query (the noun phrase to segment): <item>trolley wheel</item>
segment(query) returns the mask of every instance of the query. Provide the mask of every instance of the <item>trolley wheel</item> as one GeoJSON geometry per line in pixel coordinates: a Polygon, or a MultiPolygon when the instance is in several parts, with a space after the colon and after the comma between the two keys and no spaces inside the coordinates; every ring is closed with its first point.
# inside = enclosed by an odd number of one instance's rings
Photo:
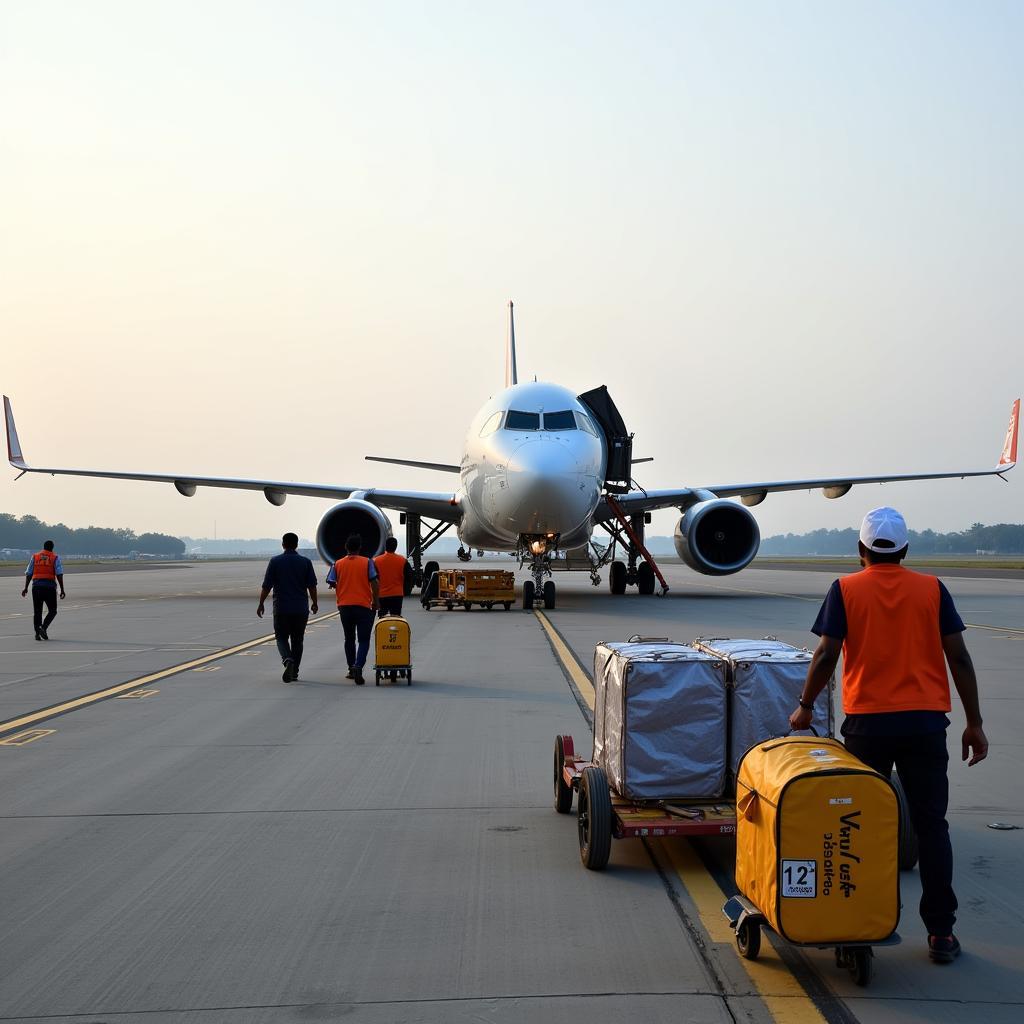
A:
{"type": "Polygon", "coordinates": [[[858,947],[850,952],[849,969],[856,986],[865,987],[870,983],[873,972],[873,950],[869,947],[858,947]]]}
{"type": "Polygon", "coordinates": [[[591,765],[585,768],[580,783],[578,798],[578,830],[581,861],[590,870],[603,870],[607,865],[610,853],[612,817],[612,805],[606,775],[600,767],[591,765]]]}
{"type": "Polygon", "coordinates": [[[737,949],[741,956],[748,960],[756,960],[759,954],[761,945],[761,928],[758,922],[747,917],[735,930],[735,938],[737,949]]]}
{"type": "Polygon", "coordinates": [[[627,572],[626,565],[620,561],[613,561],[609,570],[609,586],[610,592],[614,595],[621,595],[625,593],[627,582],[627,572]]]}
{"type": "Polygon", "coordinates": [[[513,602],[509,601],[504,601],[503,604],[505,610],[508,611],[511,609],[513,602]]]}
{"type": "Polygon", "coordinates": [[[449,601],[447,602],[446,603],[446,608],[449,612],[453,610],[453,603],[449,601]]]}
{"type": "Polygon", "coordinates": [[[895,790],[899,805],[900,823],[898,842],[898,862],[900,871],[908,871],[913,869],[918,862],[919,854],[919,846],[917,834],[910,817],[906,795],[898,775],[895,771],[891,776],[890,780],[895,790]]]}
{"type": "Polygon", "coordinates": [[[485,610],[489,611],[493,609],[493,603],[491,602],[487,602],[482,606],[486,609],[485,610]]]}
{"type": "Polygon", "coordinates": [[[645,560],[641,562],[637,567],[637,584],[638,592],[642,595],[653,595],[655,590],[655,575],[650,563],[645,560]]]}
{"type": "Polygon", "coordinates": [[[470,610],[472,606],[472,602],[467,601],[464,605],[464,610],[469,611],[470,610]]]}
{"type": "Polygon", "coordinates": [[[531,579],[523,583],[523,597],[522,601],[524,610],[532,610],[534,601],[535,591],[535,584],[531,579]]]}
{"type": "Polygon", "coordinates": [[[379,687],[380,683],[380,671],[375,669],[375,686],[379,687]]]}
{"type": "Polygon", "coordinates": [[[547,580],[543,586],[543,597],[545,610],[553,610],[556,606],[556,586],[553,580],[547,580]]]}
{"type": "Polygon", "coordinates": [[[563,736],[557,734],[554,749],[554,805],[557,812],[561,814],[567,814],[571,812],[573,797],[573,789],[571,785],[566,785],[563,774],[564,758],[563,736]]]}
{"type": "Polygon", "coordinates": [[[410,668],[406,673],[406,680],[407,686],[411,686],[412,678],[412,671],[410,668]]]}

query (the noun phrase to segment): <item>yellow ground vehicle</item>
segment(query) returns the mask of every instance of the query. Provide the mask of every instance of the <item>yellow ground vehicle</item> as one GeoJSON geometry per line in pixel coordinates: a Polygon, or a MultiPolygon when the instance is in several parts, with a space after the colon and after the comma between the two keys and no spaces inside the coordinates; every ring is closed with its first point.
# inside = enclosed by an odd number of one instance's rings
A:
{"type": "Polygon", "coordinates": [[[411,648],[411,631],[408,621],[400,616],[390,615],[378,619],[374,626],[373,634],[375,657],[375,685],[379,686],[382,676],[394,680],[405,678],[407,685],[411,685],[412,677],[411,648]]]}
{"type": "Polygon", "coordinates": [[[451,611],[457,604],[468,610],[475,604],[489,610],[499,603],[508,611],[515,602],[515,576],[511,571],[494,569],[444,569],[436,572],[425,588],[421,601],[425,609],[441,604],[451,611]]]}

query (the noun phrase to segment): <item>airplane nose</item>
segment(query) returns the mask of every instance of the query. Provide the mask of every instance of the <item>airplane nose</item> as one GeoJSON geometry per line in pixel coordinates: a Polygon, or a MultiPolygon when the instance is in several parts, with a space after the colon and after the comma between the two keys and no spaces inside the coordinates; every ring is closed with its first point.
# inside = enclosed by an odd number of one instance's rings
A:
{"type": "Polygon", "coordinates": [[[588,513],[589,489],[587,479],[580,471],[575,454],[560,445],[540,442],[527,442],[519,447],[509,459],[506,476],[520,533],[566,533],[578,527],[588,513]]]}

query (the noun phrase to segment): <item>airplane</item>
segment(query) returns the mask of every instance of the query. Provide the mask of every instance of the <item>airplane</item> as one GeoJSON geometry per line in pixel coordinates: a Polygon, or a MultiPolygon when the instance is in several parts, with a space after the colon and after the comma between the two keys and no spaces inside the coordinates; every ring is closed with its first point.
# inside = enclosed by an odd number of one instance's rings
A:
{"type": "Polygon", "coordinates": [[[618,595],[634,584],[641,594],[654,594],[656,575],[665,594],[669,588],[644,543],[644,528],[652,511],[674,507],[682,514],[674,530],[674,544],[681,561],[699,573],[718,576],[739,572],[754,559],[760,544],[760,531],[749,509],[771,493],[820,488],[826,498],[839,499],[857,484],[1005,475],[1016,463],[1021,398],[1015,400],[999,462],[991,469],[731,483],[647,491],[633,484],[632,465],[650,460],[632,458],[632,438],[605,386],[579,395],[555,383],[518,381],[513,303],[509,303],[505,388],[483,405],[470,425],[458,465],[367,455],[373,461],[432,470],[460,477],[458,486],[439,492],[166,473],[131,472],[30,466],[24,458],[9,397],[4,397],[9,462],[20,474],[38,473],[171,483],[181,496],[192,497],[200,486],[260,491],[273,506],[283,505],[288,494],[341,499],[321,517],[315,546],[327,564],[344,555],[346,538],[358,533],[366,556],[381,553],[392,527],[383,510],[397,511],[406,530],[406,547],[414,568],[414,584],[424,590],[439,565],[421,556],[446,531],[454,526],[462,544],[458,557],[468,560],[471,549],[513,553],[532,576],[523,586],[523,607],[530,609],[540,599],[547,610],[556,606],[555,570],[587,570],[597,586],[601,567],[609,566],[609,589],[618,595]],[[612,540],[603,548],[592,539],[599,526],[612,540]],[[617,557],[620,545],[626,561],[617,557]]]}

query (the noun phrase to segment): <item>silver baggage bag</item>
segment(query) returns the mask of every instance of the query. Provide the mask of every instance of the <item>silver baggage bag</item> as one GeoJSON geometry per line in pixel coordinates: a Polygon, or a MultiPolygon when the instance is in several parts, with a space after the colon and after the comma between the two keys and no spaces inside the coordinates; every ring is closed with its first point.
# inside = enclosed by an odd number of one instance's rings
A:
{"type": "MultiPolygon", "coordinates": [[[[725,659],[729,666],[729,770],[734,781],[742,755],[758,742],[790,733],[789,717],[798,704],[812,656],[808,651],[768,637],[760,640],[715,638],[697,638],[693,647],[708,654],[725,659]]],[[[811,726],[819,736],[834,736],[833,679],[816,701],[811,726]]]]}
{"type": "Polygon", "coordinates": [[[594,682],[596,692],[593,761],[605,769],[612,789],[631,800],[718,799],[726,790],[727,693],[726,686],[727,666],[723,658],[703,653],[687,645],[663,641],[601,643],[595,649],[594,682]]]}

